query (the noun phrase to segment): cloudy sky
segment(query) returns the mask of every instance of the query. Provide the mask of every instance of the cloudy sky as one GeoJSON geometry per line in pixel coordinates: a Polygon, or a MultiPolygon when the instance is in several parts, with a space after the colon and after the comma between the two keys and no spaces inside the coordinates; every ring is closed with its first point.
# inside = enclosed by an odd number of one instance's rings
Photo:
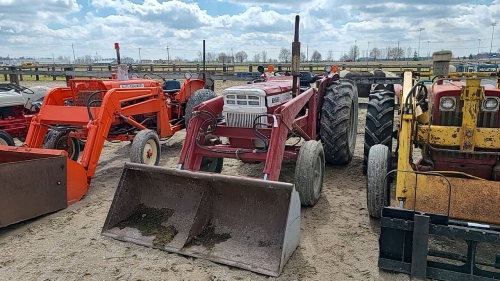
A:
{"type": "MultiPolygon", "coordinates": [[[[382,48],[399,46],[418,50],[419,35],[418,28],[426,28],[421,33],[420,54],[423,56],[436,50],[451,49],[455,55],[477,54],[479,44],[481,52],[489,52],[492,32],[492,22],[500,20],[500,0],[396,0],[392,1],[340,0],[170,0],[0,0],[0,56],[12,56],[51,57],[60,55],[73,57],[72,44],[76,57],[98,54],[103,57],[115,57],[113,42],[120,42],[122,55],[139,58],[139,47],[142,59],[167,59],[167,45],[172,58],[196,59],[202,48],[202,39],[206,40],[207,51],[229,53],[244,50],[250,59],[257,53],[266,50],[269,58],[277,58],[281,47],[291,48],[295,14],[302,16],[300,25],[302,50],[312,55],[313,50],[317,50],[326,58],[330,50],[337,60],[352,45],[357,44],[362,52],[375,47],[382,48]]],[[[500,23],[494,31],[493,50],[500,48],[500,23]]]]}

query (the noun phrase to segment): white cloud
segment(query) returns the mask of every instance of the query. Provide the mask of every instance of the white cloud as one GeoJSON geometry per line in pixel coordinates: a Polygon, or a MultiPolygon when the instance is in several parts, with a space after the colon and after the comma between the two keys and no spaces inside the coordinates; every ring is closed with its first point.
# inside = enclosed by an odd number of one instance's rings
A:
{"type": "MultiPolygon", "coordinates": [[[[490,1],[475,1],[481,4],[458,0],[414,0],[410,2],[401,0],[370,2],[363,0],[342,1],[338,0],[276,0],[272,1],[254,0],[200,0],[195,1],[121,0],[0,0],[0,55],[46,57],[53,53],[72,57],[72,43],[77,56],[97,53],[106,57],[114,57],[113,42],[120,42],[123,55],[137,57],[139,47],[143,58],[166,58],[166,47],[169,46],[170,57],[196,58],[205,38],[208,52],[231,52],[246,51],[249,58],[265,49],[271,58],[277,58],[281,47],[292,48],[295,12],[300,11],[300,39],[303,51],[309,50],[309,56],[316,49],[326,57],[329,50],[337,58],[356,42],[362,51],[374,47],[383,48],[400,45],[405,48],[418,49],[419,27],[425,28],[421,34],[421,54],[443,49],[452,49],[455,55],[466,55],[477,52],[478,39],[481,39],[481,51],[489,51],[492,29],[490,24],[500,18],[500,0],[490,1]],[[232,13],[227,9],[218,14],[215,5],[238,5],[240,12],[232,13]]],[[[493,50],[500,48],[500,25],[495,31],[493,50]]]]}

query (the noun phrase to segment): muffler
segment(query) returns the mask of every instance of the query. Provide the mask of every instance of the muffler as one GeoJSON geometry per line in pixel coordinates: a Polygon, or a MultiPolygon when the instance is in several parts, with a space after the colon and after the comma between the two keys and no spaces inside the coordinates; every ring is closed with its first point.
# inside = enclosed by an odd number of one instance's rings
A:
{"type": "Polygon", "coordinates": [[[126,163],[102,231],[103,235],[119,240],[225,264],[272,276],[279,276],[288,259],[298,246],[300,237],[300,198],[293,184],[200,172],[195,172],[131,163],[126,163]]]}

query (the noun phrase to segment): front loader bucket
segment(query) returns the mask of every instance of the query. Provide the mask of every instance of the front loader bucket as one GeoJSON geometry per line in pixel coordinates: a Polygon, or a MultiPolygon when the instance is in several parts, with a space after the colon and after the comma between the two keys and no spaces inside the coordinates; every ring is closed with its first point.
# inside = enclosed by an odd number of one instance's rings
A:
{"type": "Polygon", "coordinates": [[[40,149],[27,149],[18,147],[0,146],[0,227],[4,227],[19,222],[63,209],[67,207],[67,158],[61,151],[40,149]]]}
{"type": "Polygon", "coordinates": [[[140,164],[126,163],[117,189],[102,231],[103,235],[124,241],[221,263],[272,276],[278,276],[286,262],[299,244],[300,230],[300,200],[297,192],[292,184],[222,175],[173,169],[140,164]]]}

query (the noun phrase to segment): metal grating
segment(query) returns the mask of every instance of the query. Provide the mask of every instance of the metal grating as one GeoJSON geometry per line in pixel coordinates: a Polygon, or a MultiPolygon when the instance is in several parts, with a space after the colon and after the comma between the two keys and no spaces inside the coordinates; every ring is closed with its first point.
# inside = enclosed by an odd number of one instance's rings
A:
{"type": "MultiPolygon", "coordinates": [[[[226,121],[228,126],[237,127],[253,127],[254,121],[256,117],[263,114],[259,113],[237,113],[229,112],[227,113],[226,114],[226,121]]],[[[267,123],[267,118],[266,116],[262,116],[261,118],[260,116],[260,123],[267,123]]],[[[263,126],[258,126],[261,127],[263,126]]]]}

